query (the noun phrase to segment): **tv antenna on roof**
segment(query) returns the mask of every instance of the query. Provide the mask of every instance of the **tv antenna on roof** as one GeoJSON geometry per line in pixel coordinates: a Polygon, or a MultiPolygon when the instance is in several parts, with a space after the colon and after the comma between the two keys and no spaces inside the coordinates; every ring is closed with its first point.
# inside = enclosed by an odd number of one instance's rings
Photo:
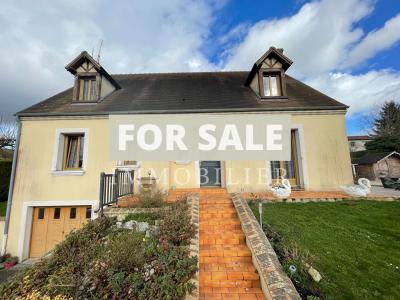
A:
{"type": "Polygon", "coordinates": [[[97,57],[97,61],[100,65],[100,59],[102,47],[103,43],[103,41],[101,38],[97,57]]]}

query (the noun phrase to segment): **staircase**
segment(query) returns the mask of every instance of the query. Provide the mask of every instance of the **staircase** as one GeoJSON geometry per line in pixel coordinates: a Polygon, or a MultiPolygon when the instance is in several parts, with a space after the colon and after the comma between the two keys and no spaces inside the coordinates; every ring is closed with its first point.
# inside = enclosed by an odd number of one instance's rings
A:
{"type": "Polygon", "coordinates": [[[245,242],[245,236],[243,232],[233,204],[228,193],[223,189],[199,189],[194,192],[200,193],[199,247],[200,262],[199,267],[199,285],[200,299],[265,299],[260,286],[259,276],[254,266],[253,266],[251,253],[245,242]]]}

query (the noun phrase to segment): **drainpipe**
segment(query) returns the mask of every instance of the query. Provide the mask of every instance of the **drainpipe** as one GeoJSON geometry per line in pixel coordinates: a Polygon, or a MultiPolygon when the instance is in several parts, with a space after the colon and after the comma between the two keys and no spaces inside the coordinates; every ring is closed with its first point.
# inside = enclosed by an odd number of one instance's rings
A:
{"type": "Polygon", "coordinates": [[[5,221],[4,232],[2,244],[1,255],[3,255],[6,253],[8,236],[9,225],[13,194],[16,169],[20,139],[21,129],[21,123],[19,119],[19,117],[17,117],[17,134],[15,148],[13,155],[12,169],[11,174],[9,189],[8,196],[5,221]]]}

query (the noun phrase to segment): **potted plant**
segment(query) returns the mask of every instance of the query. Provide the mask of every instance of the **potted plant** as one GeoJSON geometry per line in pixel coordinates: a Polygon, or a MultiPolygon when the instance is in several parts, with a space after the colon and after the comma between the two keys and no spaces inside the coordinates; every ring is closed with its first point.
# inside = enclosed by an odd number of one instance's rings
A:
{"type": "Polygon", "coordinates": [[[18,257],[14,256],[15,257],[11,257],[7,258],[4,264],[4,266],[7,270],[8,269],[14,266],[18,263],[18,257]]]}

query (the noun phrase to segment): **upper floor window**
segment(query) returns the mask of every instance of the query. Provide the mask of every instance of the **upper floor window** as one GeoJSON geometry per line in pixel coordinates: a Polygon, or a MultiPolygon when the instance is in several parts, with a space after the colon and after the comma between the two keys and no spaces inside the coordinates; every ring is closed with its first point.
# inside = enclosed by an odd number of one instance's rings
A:
{"type": "Polygon", "coordinates": [[[57,128],[55,134],[55,138],[54,151],[51,168],[52,173],[57,176],[64,175],[82,175],[85,173],[87,166],[88,154],[89,128],[57,128]]]}
{"type": "Polygon", "coordinates": [[[281,79],[279,74],[263,74],[262,80],[263,92],[263,96],[268,97],[278,96],[282,96],[281,79]]]}
{"type": "Polygon", "coordinates": [[[83,163],[84,135],[65,135],[64,145],[63,164],[63,169],[65,170],[78,169],[82,169],[83,163]]]}
{"type": "Polygon", "coordinates": [[[97,92],[96,77],[94,76],[87,77],[85,76],[86,77],[81,77],[79,80],[79,96],[78,100],[81,101],[97,101],[97,92]]]}
{"type": "Polygon", "coordinates": [[[125,160],[123,161],[117,161],[117,167],[121,169],[131,169],[138,168],[139,166],[139,161],[131,160],[125,160]]]}

